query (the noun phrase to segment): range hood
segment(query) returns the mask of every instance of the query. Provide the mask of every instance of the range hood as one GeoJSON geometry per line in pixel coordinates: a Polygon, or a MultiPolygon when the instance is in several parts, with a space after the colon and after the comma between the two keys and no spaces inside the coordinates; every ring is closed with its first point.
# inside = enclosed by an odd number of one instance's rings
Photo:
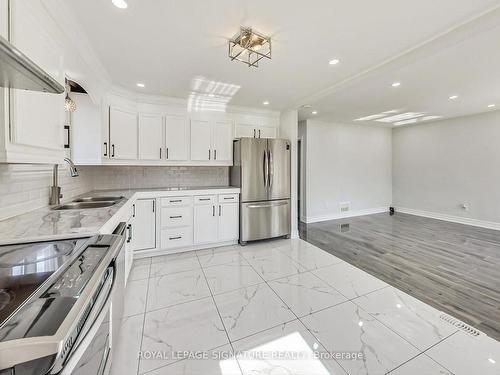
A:
{"type": "Polygon", "coordinates": [[[64,86],[59,83],[4,38],[0,36],[0,87],[6,87],[18,89],[23,89],[33,91],[62,94],[65,90],[64,86]]]}

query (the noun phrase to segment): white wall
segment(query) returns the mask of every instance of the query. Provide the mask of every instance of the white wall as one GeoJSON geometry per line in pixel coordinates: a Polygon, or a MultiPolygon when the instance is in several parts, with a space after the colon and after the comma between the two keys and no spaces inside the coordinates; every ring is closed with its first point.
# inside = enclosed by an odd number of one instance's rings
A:
{"type": "Polygon", "coordinates": [[[393,131],[393,175],[394,205],[401,210],[410,209],[412,213],[425,213],[445,219],[469,218],[469,219],[500,223],[500,112],[496,111],[490,113],[435,122],[430,124],[398,128],[393,131]],[[469,210],[465,210],[459,206],[463,203],[469,204],[469,210]]]}
{"type": "Polygon", "coordinates": [[[306,216],[303,221],[311,222],[334,219],[347,216],[386,211],[392,202],[392,132],[389,128],[360,125],[335,124],[308,120],[306,126],[307,157],[306,164],[306,216]],[[346,213],[340,213],[340,202],[350,202],[350,211],[346,213]]]}
{"type": "Polygon", "coordinates": [[[281,112],[280,119],[280,138],[282,138],[290,140],[291,146],[291,235],[294,239],[298,237],[297,202],[297,148],[298,130],[298,110],[286,110],[281,112]]]}

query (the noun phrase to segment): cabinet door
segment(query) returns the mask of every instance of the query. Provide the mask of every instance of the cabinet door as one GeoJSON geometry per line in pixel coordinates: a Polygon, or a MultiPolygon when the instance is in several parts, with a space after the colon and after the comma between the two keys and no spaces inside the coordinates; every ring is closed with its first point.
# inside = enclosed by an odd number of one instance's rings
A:
{"type": "Polygon", "coordinates": [[[165,136],[166,138],[165,143],[166,147],[164,156],[166,160],[175,161],[184,161],[188,160],[189,136],[189,120],[187,117],[166,115],[165,120],[165,136]]]}
{"type": "Polygon", "coordinates": [[[234,137],[237,138],[255,138],[256,136],[256,127],[251,125],[243,124],[236,124],[235,129],[235,133],[234,137]]]}
{"type": "Polygon", "coordinates": [[[219,215],[218,238],[219,241],[226,241],[237,240],[239,237],[239,203],[233,203],[229,204],[223,204],[219,205],[219,215]]]}
{"type": "Polygon", "coordinates": [[[163,120],[161,115],[155,114],[149,114],[141,113],[139,116],[139,159],[144,160],[160,160],[162,156],[162,125],[163,120]]]}
{"type": "MultiPolygon", "coordinates": [[[[10,139],[13,145],[26,146],[30,148],[18,150],[23,154],[33,157],[33,162],[39,162],[46,156],[55,156],[59,154],[61,163],[64,154],[63,137],[65,115],[64,108],[64,94],[52,94],[22,90],[10,89],[10,139]]],[[[9,2],[10,18],[10,40],[19,50],[28,56],[58,82],[64,85],[64,46],[60,44],[61,36],[52,19],[39,1],[20,0],[9,2]]],[[[3,13],[2,17],[8,18],[3,13]]]]}
{"type": "Polygon", "coordinates": [[[110,154],[112,159],[137,159],[138,154],[137,149],[137,116],[136,112],[114,107],[110,107],[109,119],[110,125],[110,146],[111,144],[110,154]]]}
{"type": "Polygon", "coordinates": [[[216,205],[195,205],[194,210],[194,243],[197,244],[216,242],[218,237],[218,216],[216,210],[216,205]]]}
{"type": "Polygon", "coordinates": [[[273,139],[277,137],[277,129],[274,127],[260,127],[257,129],[258,137],[261,138],[271,138],[273,139]]]}
{"type": "Polygon", "coordinates": [[[209,161],[213,159],[213,156],[211,148],[212,144],[212,126],[209,120],[191,120],[191,161],[209,161]]]}
{"type": "Polygon", "coordinates": [[[214,155],[213,159],[216,161],[232,161],[233,157],[233,126],[231,122],[227,121],[216,121],[214,124],[213,151],[214,155]]]}
{"type": "Polygon", "coordinates": [[[132,225],[133,230],[132,235],[132,246],[134,251],[156,248],[156,204],[155,199],[140,199],[135,202],[135,216],[132,225]]]}

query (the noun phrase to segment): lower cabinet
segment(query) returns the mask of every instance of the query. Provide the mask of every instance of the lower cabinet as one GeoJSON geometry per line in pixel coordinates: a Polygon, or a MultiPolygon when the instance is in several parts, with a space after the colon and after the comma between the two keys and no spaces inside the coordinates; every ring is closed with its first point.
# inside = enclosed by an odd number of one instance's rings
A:
{"type": "Polygon", "coordinates": [[[185,196],[161,198],[160,231],[160,249],[165,250],[172,250],[190,247],[201,247],[205,245],[237,241],[239,237],[239,194],[221,194],[217,195],[206,195],[190,197],[185,196]]]}
{"type": "Polygon", "coordinates": [[[139,199],[135,202],[132,223],[132,247],[134,251],[153,249],[156,247],[156,199],[139,199]]]}
{"type": "Polygon", "coordinates": [[[194,216],[194,244],[202,244],[214,242],[223,242],[237,240],[239,232],[239,210],[238,195],[234,194],[232,203],[227,203],[224,199],[231,195],[224,195],[205,197],[195,197],[194,216]],[[210,201],[204,201],[202,200],[210,198],[210,201]]]}

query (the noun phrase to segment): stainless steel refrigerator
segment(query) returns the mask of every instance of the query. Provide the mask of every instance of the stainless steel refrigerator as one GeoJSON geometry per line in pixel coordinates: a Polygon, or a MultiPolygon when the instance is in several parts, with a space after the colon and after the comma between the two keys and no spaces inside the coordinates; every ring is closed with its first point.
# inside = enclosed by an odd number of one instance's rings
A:
{"type": "Polygon", "coordinates": [[[243,138],[234,142],[234,163],[230,171],[231,185],[241,188],[240,211],[240,242],[243,246],[248,241],[265,239],[283,236],[290,237],[290,159],[291,153],[289,140],[281,139],[243,138]]]}

